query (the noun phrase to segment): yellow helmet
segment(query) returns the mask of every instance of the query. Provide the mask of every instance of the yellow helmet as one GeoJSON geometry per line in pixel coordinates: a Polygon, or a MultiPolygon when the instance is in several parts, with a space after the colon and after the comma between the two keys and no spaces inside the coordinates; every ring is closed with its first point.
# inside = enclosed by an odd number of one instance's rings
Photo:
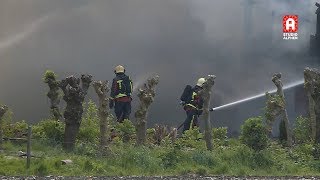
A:
{"type": "Polygon", "coordinates": [[[206,82],[205,78],[199,78],[196,85],[202,87],[205,82],[206,82]]]}
{"type": "Polygon", "coordinates": [[[116,72],[114,73],[124,73],[125,72],[125,68],[121,65],[117,65],[119,66],[116,66],[114,71],[116,72]]]}

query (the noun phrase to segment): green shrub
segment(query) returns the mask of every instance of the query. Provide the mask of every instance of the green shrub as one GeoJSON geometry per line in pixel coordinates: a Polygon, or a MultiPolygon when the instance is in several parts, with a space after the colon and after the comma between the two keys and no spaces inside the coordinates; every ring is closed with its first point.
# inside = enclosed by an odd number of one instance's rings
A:
{"type": "Polygon", "coordinates": [[[10,124],[5,124],[3,130],[4,137],[15,138],[17,138],[26,137],[27,133],[28,125],[24,120],[10,124]]]}
{"type": "Polygon", "coordinates": [[[180,149],[175,147],[176,148],[173,148],[161,155],[160,158],[162,159],[162,163],[165,169],[166,168],[171,168],[177,165],[178,163],[182,158],[182,153],[183,153],[180,149]]]}
{"type": "Polygon", "coordinates": [[[203,140],[202,142],[203,136],[204,135],[200,132],[199,128],[191,128],[193,129],[186,130],[182,135],[182,137],[177,139],[176,143],[180,145],[179,146],[185,147],[196,148],[200,150],[205,149],[205,144],[203,140]]]}
{"type": "Polygon", "coordinates": [[[47,83],[49,79],[56,79],[57,77],[57,75],[51,70],[46,70],[46,72],[44,74],[43,80],[46,84],[47,83]]]}
{"type": "MultiPolygon", "coordinates": [[[[13,123],[13,113],[11,109],[9,107],[8,109],[4,115],[3,116],[1,120],[2,126],[3,127],[4,127],[13,123]]],[[[0,105],[2,105],[1,103],[0,105]]]]}
{"type": "Polygon", "coordinates": [[[33,138],[44,139],[49,142],[54,144],[58,144],[62,142],[63,141],[64,133],[64,124],[60,121],[53,120],[51,119],[47,119],[49,120],[44,120],[40,122],[32,127],[33,137],[33,138]]]}
{"type": "Polygon", "coordinates": [[[131,121],[129,120],[125,120],[121,123],[117,123],[115,127],[118,132],[120,133],[120,136],[124,142],[129,142],[132,137],[133,139],[133,137],[135,133],[136,132],[135,127],[131,121]]]}
{"type": "Polygon", "coordinates": [[[98,143],[100,133],[99,118],[98,113],[98,109],[95,103],[91,100],[90,99],[88,103],[84,105],[85,113],[82,119],[81,127],[77,136],[77,139],[81,142],[85,142],[98,143]]]}
{"type": "Polygon", "coordinates": [[[274,162],[273,162],[271,154],[267,151],[258,151],[260,152],[255,152],[253,153],[251,167],[254,168],[268,168],[272,167],[272,166],[274,162]]]}
{"type": "Polygon", "coordinates": [[[214,158],[213,154],[212,154],[208,151],[194,151],[192,154],[192,159],[196,164],[201,165],[212,168],[213,167],[217,165],[218,160],[215,158],[214,158]]]}
{"type": "Polygon", "coordinates": [[[225,145],[226,145],[228,141],[227,132],[227,127],[222,127],[218,128],[213,128],[212,130],[213,140],[215,145],[220,145],[218,146],[225,145]]]}
{"type": "Polygon", "coordinates": [[[293,132],[294,138],[296,143],[301,144],[301,143],[312,142],[312,133],[310,119],[305,117],[300,116],[298,117],[297,117],[294,125],[293,132]]]}
{"type": "Polygon", "coordinates": [[[212,130],[213,134],[212,134],[214,139],[218,139],[222,140],[227,138],[227,127],[221,127],[217,128],[213,128],[212,130]]]}
{"type": "Polygon", "coordinates": [[[241,126],[241,133],[240,138],[241,142],[245,144],[251,148],[256,151],[258,151],[262,150],[266,148],[268,144],[267,132],[265,126],[264,126],[262,121],[262,117],[254,117],[256,118],[251,118],[245,121],[244,125],[241,126]]]}
{"type": "Polygon", "coordinates": [[[281,143],[285,144],[285,143],[287,140],[287,133],[285,125],[285,121],[283,120],[282,119],[279,125],[279,139],[281,143]]]}
{"type": "Polygon", "coordinates": [[[304,144],[299,144],[294,147],[293,149],[289,154],[292,159],[296,162],[300,164],[306,164],[312,160],[313,158],[314,146],[313,144],[303,143],[304,144]]]}

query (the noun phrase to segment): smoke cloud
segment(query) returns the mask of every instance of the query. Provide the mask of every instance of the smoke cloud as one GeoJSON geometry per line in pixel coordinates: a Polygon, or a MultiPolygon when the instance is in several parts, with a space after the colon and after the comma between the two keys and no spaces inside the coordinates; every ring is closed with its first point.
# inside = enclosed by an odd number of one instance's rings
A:
{"type": "MultiPolygon", "coordinates": [[[[218,76],[214,88],[213,105],[218,106],[271,89],[273,85],[270,79],[274,72],[282,72],[284,85],[303,79],[303,68],[308,65],[318,67],[319,62],[312,58],[308,57],[309,36],[315,32],[315,0],[304,1],[278,0],[264,1],[260,0],[250,1],[249,5],[245,1],[205,0],[84,0],[59,0],[55,1],[47,0],[26,0],[22,2],[17,0],[2,0],[0,4],[0,47],[7,47],[0,49],[0,101],[10,106],[14,112],[16,119],[24,119],[31,122],[35,122],[47,117],[49,113],[49,104],[46,96],[47,88],[41,78],[46,69],[54,70],[61,78],[71,74],[90,73],[98,80],[112,80],[114,67],[119,64],[125,65],[127,74],[131,76],[135,84],[141,85],[150,75],[157,74],[161,77],[156,98],[149,115],[151,123],[166,123],[170,125],[176,125],[183,121],[185,117],[184,112],[178,104],[180,96],[186,84],[194,85],[198,78],[211,74],[218,76]],[[299,39],[295,41],[288,41],[282,40],[282,18],[283,14],[299,14],[299,39]],[[252,8],[251,23],[245,25],[245,8],[252,8]]],[[[90,93],[89,98],[95,99],[95,93],[90,93]]],[[[134,97],[134,105],[139,101],[134,97]]]]}

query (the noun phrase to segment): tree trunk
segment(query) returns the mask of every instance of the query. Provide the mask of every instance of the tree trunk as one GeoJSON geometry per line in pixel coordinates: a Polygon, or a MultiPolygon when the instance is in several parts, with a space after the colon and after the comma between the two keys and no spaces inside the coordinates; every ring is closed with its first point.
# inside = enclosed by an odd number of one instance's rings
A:
{"type": "MultiPolygon", "coordinates": [[[[304,72],[305,82],[305,86],[308,92],[309,93],[310,93],[314,103],[314,105],[313,109],[315,113],[315,143],[319,144],[320,142],[320,72],[316,69],[309,68],[305,68],[304,72]]],[[[312,113],[312,107],[310,107],[311,111],[312,113]]],[[[310,103],[309,106],[311,106],[310,103]]]]}
{"type": "Polygon", "coordinates": [[[309,107],[309,113],[310,123],[312,134],[311,132],[312,136],[312,139],[315,139],[316,137],[316,120],[315,107],[315,103],[313,99],[312,98],[310,93],[308,93],[307,97],[308,95],[309,107]]]}
{"type": "Polygon", "coordinates": [[[107,95],[110,90],[110,89],[108,86],[108,81],[103,81],[105,82],[99,81],[95,81],[93,84],[93,86],[99,98],[99,107],[100,125],[100,149],[103,153],[104,151],[104,150],[107,145],[107,138],[108,140],[107,133],[107,129],[109,112],[110,112],[108,104],[109,104],[109,99],[107,96],[107,95]]]}
{"type": "Polygon", "coordinates": [[[76,141],[76,137],[78,133],[80,128],[80,124],[78,123],[74,123],[76,124],[66,124],[65,129],[64,139],[64,143],[63,145],[65,150],[70,151],[74,149],[75,141],[76,141]]]}
{"type": "Polygon", "coordinates": [[[208,76],[206,79],[206,81],[203,86],[203,91],[202,89],[199,93],[204,100],[203,111],[203,113],[202,118],[205,123],[205,131],[204,135],[206,143],[207,149],[211,151],[212,149],[213,151],[212,134],[212,128],[210,118],[210,113],[209,113],[211,94],[212,88],[214,84],[214,79],[215,81],[216,76],[212,75],[208,75],[208,76]]]}
{"type": "Polygon", "coordinates": [[[292,134],[288,118],[288,115],[286,109],[284,109],[283,114],[283,118],[285,125],[286,132],[287,138],[286,136],[287,140],[287,146],[291,147],[292,145],[292,134]]]}
{"type": "Polygon", "coordinates": [[[312,133],[311,134],[314,141],[316,138],[316,121],[315,106],[315,102],[313,98],[312,99],[312,94],[314,90],[314,87],[313,80],[315,77],[313,76],[317,75],[313,72],[312,73],[312,69],[308,68],[307,67],[304,71],[304,81],[305,79],[304,85],[307,95],[308,99],[309,107],[308,105],[309,112],[310,124],[312,133]]]}
{"type": "Polygon", "coordinates": [[[0,149],[2,149],[3,134],[3,125],[2,118],[7,111],[8,110],[7,106],[3,105],[4,106],[0,106],[0,149]]]}
{"type": "Polygon", "coordinates": [[[159,83],[159,76],[156,76],[152,78],[149,78],[142,88],[139,89],[138,98],[139,96],[140,103],[138,107],[138,109],[135,114],[136,122],[136,126],[137,136],[136,141],[137,145],[142,145],[145,143],[146,139],[146,129],[147,115],[149,107],[154,100],[155,94],[156,96],[155,89],[156,85],[159,83]]]}
{"type": "MultiPolygon", "coordinates": [[[[318,96],[317,101],[315,106],[316,120],[316,133],[315,142],[319,144],[320,144],[320,97],[319,98],[318,96]]],[[[319,97],[320,95],[320,93],[319,95],[318,93],[319,97]]]]}
{"type": "MultiPolygon", "coordinates": [[[[267,99],[266,105],[267,109],[266,116],[266,128],[268,135],[269,138],[271,138],[273,137],[272,134],[273,125],[276,119],[279,115],[281,115],[283,107],[282,107],[281,103],[274,99],[277,99],[278,95],[272,95],[267,92],[266,93],[266,101],[267,99]]],[[[285,122],[282,120],[281,120],[281,121],[285,122]]],[[[280,133],[281,135],[281,130],[280,133]]]]}
{"type": "Polygon", "coordinates": [[[82,118],[83,111],[83,107],[82,105],[84,101],[87,91],[92,80],[91,81],[92,77],[91,75],[82,75],[81,78],[82,83],[82,87],[80,87],[80,79],[73,76],[70,76],[65,79],[61,81],[60,86],[63,91],[64,95],[63,99],[67,102],[66,108],[64,114],[65,121],[66,125],[65,129],[64,140],[63,146],[65,150],[70,151],[74,149],[76,137],[79,131],[80,126],[82,118]]]}
{"type": "Polygon", "coordinates": [[[54,76],[46,76],[45,79],[45,83],[47,83],[49,87],[49,93],[48,91],[47,96],[50,100],[51,106],[50,105],[51,112],[55,120],[59,120],[63,117],[62,116],[59,109],[60,100],[61,100],[59,93],[59,86],[60,82],[55,79],[57,78],[53,75],[54,76]]]}
{"type": "Polygon", "coordinates": [[[286,133],[287,137],[286,136],[287,144],[290,148],[292,145],[292,135],[289,121],[286,109],[284,92],[283,91],[283,85],[281,81],[281,73],[275,73],[273,76],[272,80],[276,86],[277,88],[277,94],[281,99],[282,103],[281,108],[282,106],[281,117],[285,124],[286,133]]]}

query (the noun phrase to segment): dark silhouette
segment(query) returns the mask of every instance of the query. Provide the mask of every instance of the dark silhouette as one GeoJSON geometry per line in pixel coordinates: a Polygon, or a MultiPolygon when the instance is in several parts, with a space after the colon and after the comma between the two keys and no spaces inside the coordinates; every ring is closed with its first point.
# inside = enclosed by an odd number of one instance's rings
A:
{"type": "Polygon", "coordinates": [[[317,13],[317,20],[316,29],[316,33],[315,35],[311,35],[310,40],[310,47],[311,55],[317,56],[320,57],[320,4],[318,3],[315,4],[318,8],[315,13],[316,15],[317,13]]]}

